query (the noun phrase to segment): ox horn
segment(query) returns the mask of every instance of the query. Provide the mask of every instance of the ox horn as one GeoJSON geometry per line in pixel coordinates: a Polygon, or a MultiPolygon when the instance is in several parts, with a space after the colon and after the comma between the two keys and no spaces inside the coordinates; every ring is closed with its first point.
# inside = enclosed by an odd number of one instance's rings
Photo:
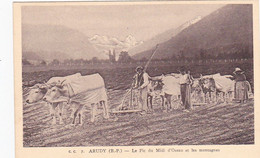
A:
{"type": "Polygon", "coordinates": [[[67,80],[64,80],[61,82],[56,83],[56,86],[60,88],[64,87],[63,86],[63,83],[67,80]]]}
{"type": "Polygon", "coordinates": [[[46,85],[49,87],[49,88],[57,85],[57,83],[55,82],[51,83],[46,85]]]}
{"type": "Polygon", "coordinates": [[[42,84],[47,87],[48,87],[48,84],[45,82],[42,84]]]}
{"type": "Polygon", "coordinates": [[[33,86],[31,87],[34,88],[39,88],[40,86],[40,84],[38,83],[33,86]]]}
{"type": "Polygon", "coordinates": [[[41,86],[41,88],[47,88],[51,85],[48,85],[45,81],[41,86]]]}
{"type": "Polygon", "coordinates": [[[43,84],[43,85],[47,87],[50,87],[51,85],[51,84],[46,82],[45,80],[43,84]]]}
{"type": "Polygon", "coordinates": [[[66,80],[66,79],[61,82],[61,87],[63,84],[66,80]]]}

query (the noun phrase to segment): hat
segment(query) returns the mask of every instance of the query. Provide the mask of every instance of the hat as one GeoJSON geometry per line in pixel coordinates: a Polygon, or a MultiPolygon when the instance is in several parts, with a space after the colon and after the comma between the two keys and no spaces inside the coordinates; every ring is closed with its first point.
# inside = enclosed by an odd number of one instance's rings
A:
{"type": "Polygon", "coordinates": [[[136,71],[140,70],[144,70],[145,69],[141,66],[138,66],[136,69],[136,71]]]}
{"type": "Polygon", "coordinates": [[[240,72],[244,72],[239,68],[238,67],[234,69],[236,70],[232,73],[240,72]]]}

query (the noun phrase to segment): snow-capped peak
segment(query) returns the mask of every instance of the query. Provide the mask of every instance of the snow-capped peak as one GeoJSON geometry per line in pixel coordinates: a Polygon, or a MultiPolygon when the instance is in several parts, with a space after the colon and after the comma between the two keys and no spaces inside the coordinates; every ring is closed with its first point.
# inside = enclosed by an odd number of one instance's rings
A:
{"type": "Polygon", "coordinates": [[[141,41],[137,41],[135,37],[131,35],[126,36],[125,40],[122,41],[118,39],[115,37],[103,36],[99,35],[95,35],[89,38],[90,43],[91,43],[95,46],[97,50],[100,50],[100,52],[105,52],[110,50],[113,49],[117,51],[127,51],[132,48],[136,46],[141,44],[143,42],[141,41]]]}
{"type": "Polygon", "coordinates": [[[135,46],[138,42],[137,41],[132,35],[128,35],[125,40],[125,42],[131,45],[131,46],[135,46]]]}
{"type": "Polygon", "coordinates": [[[182,25],[182,29],[181,27],[182,30],[196,23],[202,19],[202,17],[201,16],[197,16],[196,18],[189,21],[182,25]]]}

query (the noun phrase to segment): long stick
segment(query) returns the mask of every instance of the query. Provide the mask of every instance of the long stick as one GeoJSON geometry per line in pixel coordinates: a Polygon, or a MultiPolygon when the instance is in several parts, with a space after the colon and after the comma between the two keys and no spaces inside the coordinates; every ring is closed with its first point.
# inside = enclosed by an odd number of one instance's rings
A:
{"type": "Polygon", "coordinates": [[[156,51],[159,45],[160,44],[157,44],[155,49],[152,55],[148,61],[147,62],[144,68],[144,70],[145,72],[151,60],[155,54],[156,51]]]}
{"type": "Polygon", "coordinates": [[[132,88],[128,89],[128,90],[124,96],[120,106],[122,107],[120,108],[123,108],[125,99],[129,93],[129,91],[130,93],[132,88]]]}
{"type": "Polygon", "coordinates": [[[133,109],[133,104],[132,106],[133,102],[132,104],[133,96],[133,92],[132,91],[133,91],[131,87],[131,93],[130,96],[131,94],[130,101],[130,108],[133,109]]]}

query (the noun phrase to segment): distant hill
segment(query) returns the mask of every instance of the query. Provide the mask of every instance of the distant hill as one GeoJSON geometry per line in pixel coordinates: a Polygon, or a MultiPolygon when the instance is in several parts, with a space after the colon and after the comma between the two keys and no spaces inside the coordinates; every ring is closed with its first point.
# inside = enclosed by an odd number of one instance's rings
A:
{"type": "Polygon", "coordinates": [[[32,59],[38,58],[46,60],[51,60],[55,59],[62,60],[71,58],[72,59],[77,59],[81,58],[86,59],[90,59],[93,57],[104,58],[105,56],[101,54],[97,53],[94,47],[89,42],[87,37],[79,31],[68,28],[63,26],[57,25],[27,25],[23,24],[22,27],[22,44],[23,58],[27,58],[32,59]]]}
{"type": "MultiPolygon", "coordinates": [[[[169,40],[160,44],[154,58],[160,59],[172,57],[174,55],[178,55],[183,54],[190,57],[198,55],[202,51],[216,55],[220,53],[230,53],[242,51],[245,51],[252,54],[253,44],[253,34],[252,11],[252,5],[244,4],[233,4],[231,5],[227,5],[221,8],[207,16],[195,24],[191,25],[175,36],[169,40]]],[[[152,49],[142,52],[133,56],[136,59],[146,58],[150,58],[152,51],[152,49]]]]}
{"type": "Polygon", "coordinates": [[[23,52],[22,57],[22,58],[32,60],[41,60],[44,58],[42,57],[41,57],[37,54],[33,52],[23,52]]]}
{"type": "Polygon", "coordinates": [[[129,50],[129,54],[131,55],[135,55],[135,54],[155,48],[156,44],[165,42],[169,40],[176,35],[186,28],[196,23],[201,20],[201,16],[196,17],[196,18],[189,21],[188,21],[180,26],[179,27],[170,29],[160,34],[159,34],[148,40],[143,42],[143,43],[138,46],[133,48],[129,50]]]}

